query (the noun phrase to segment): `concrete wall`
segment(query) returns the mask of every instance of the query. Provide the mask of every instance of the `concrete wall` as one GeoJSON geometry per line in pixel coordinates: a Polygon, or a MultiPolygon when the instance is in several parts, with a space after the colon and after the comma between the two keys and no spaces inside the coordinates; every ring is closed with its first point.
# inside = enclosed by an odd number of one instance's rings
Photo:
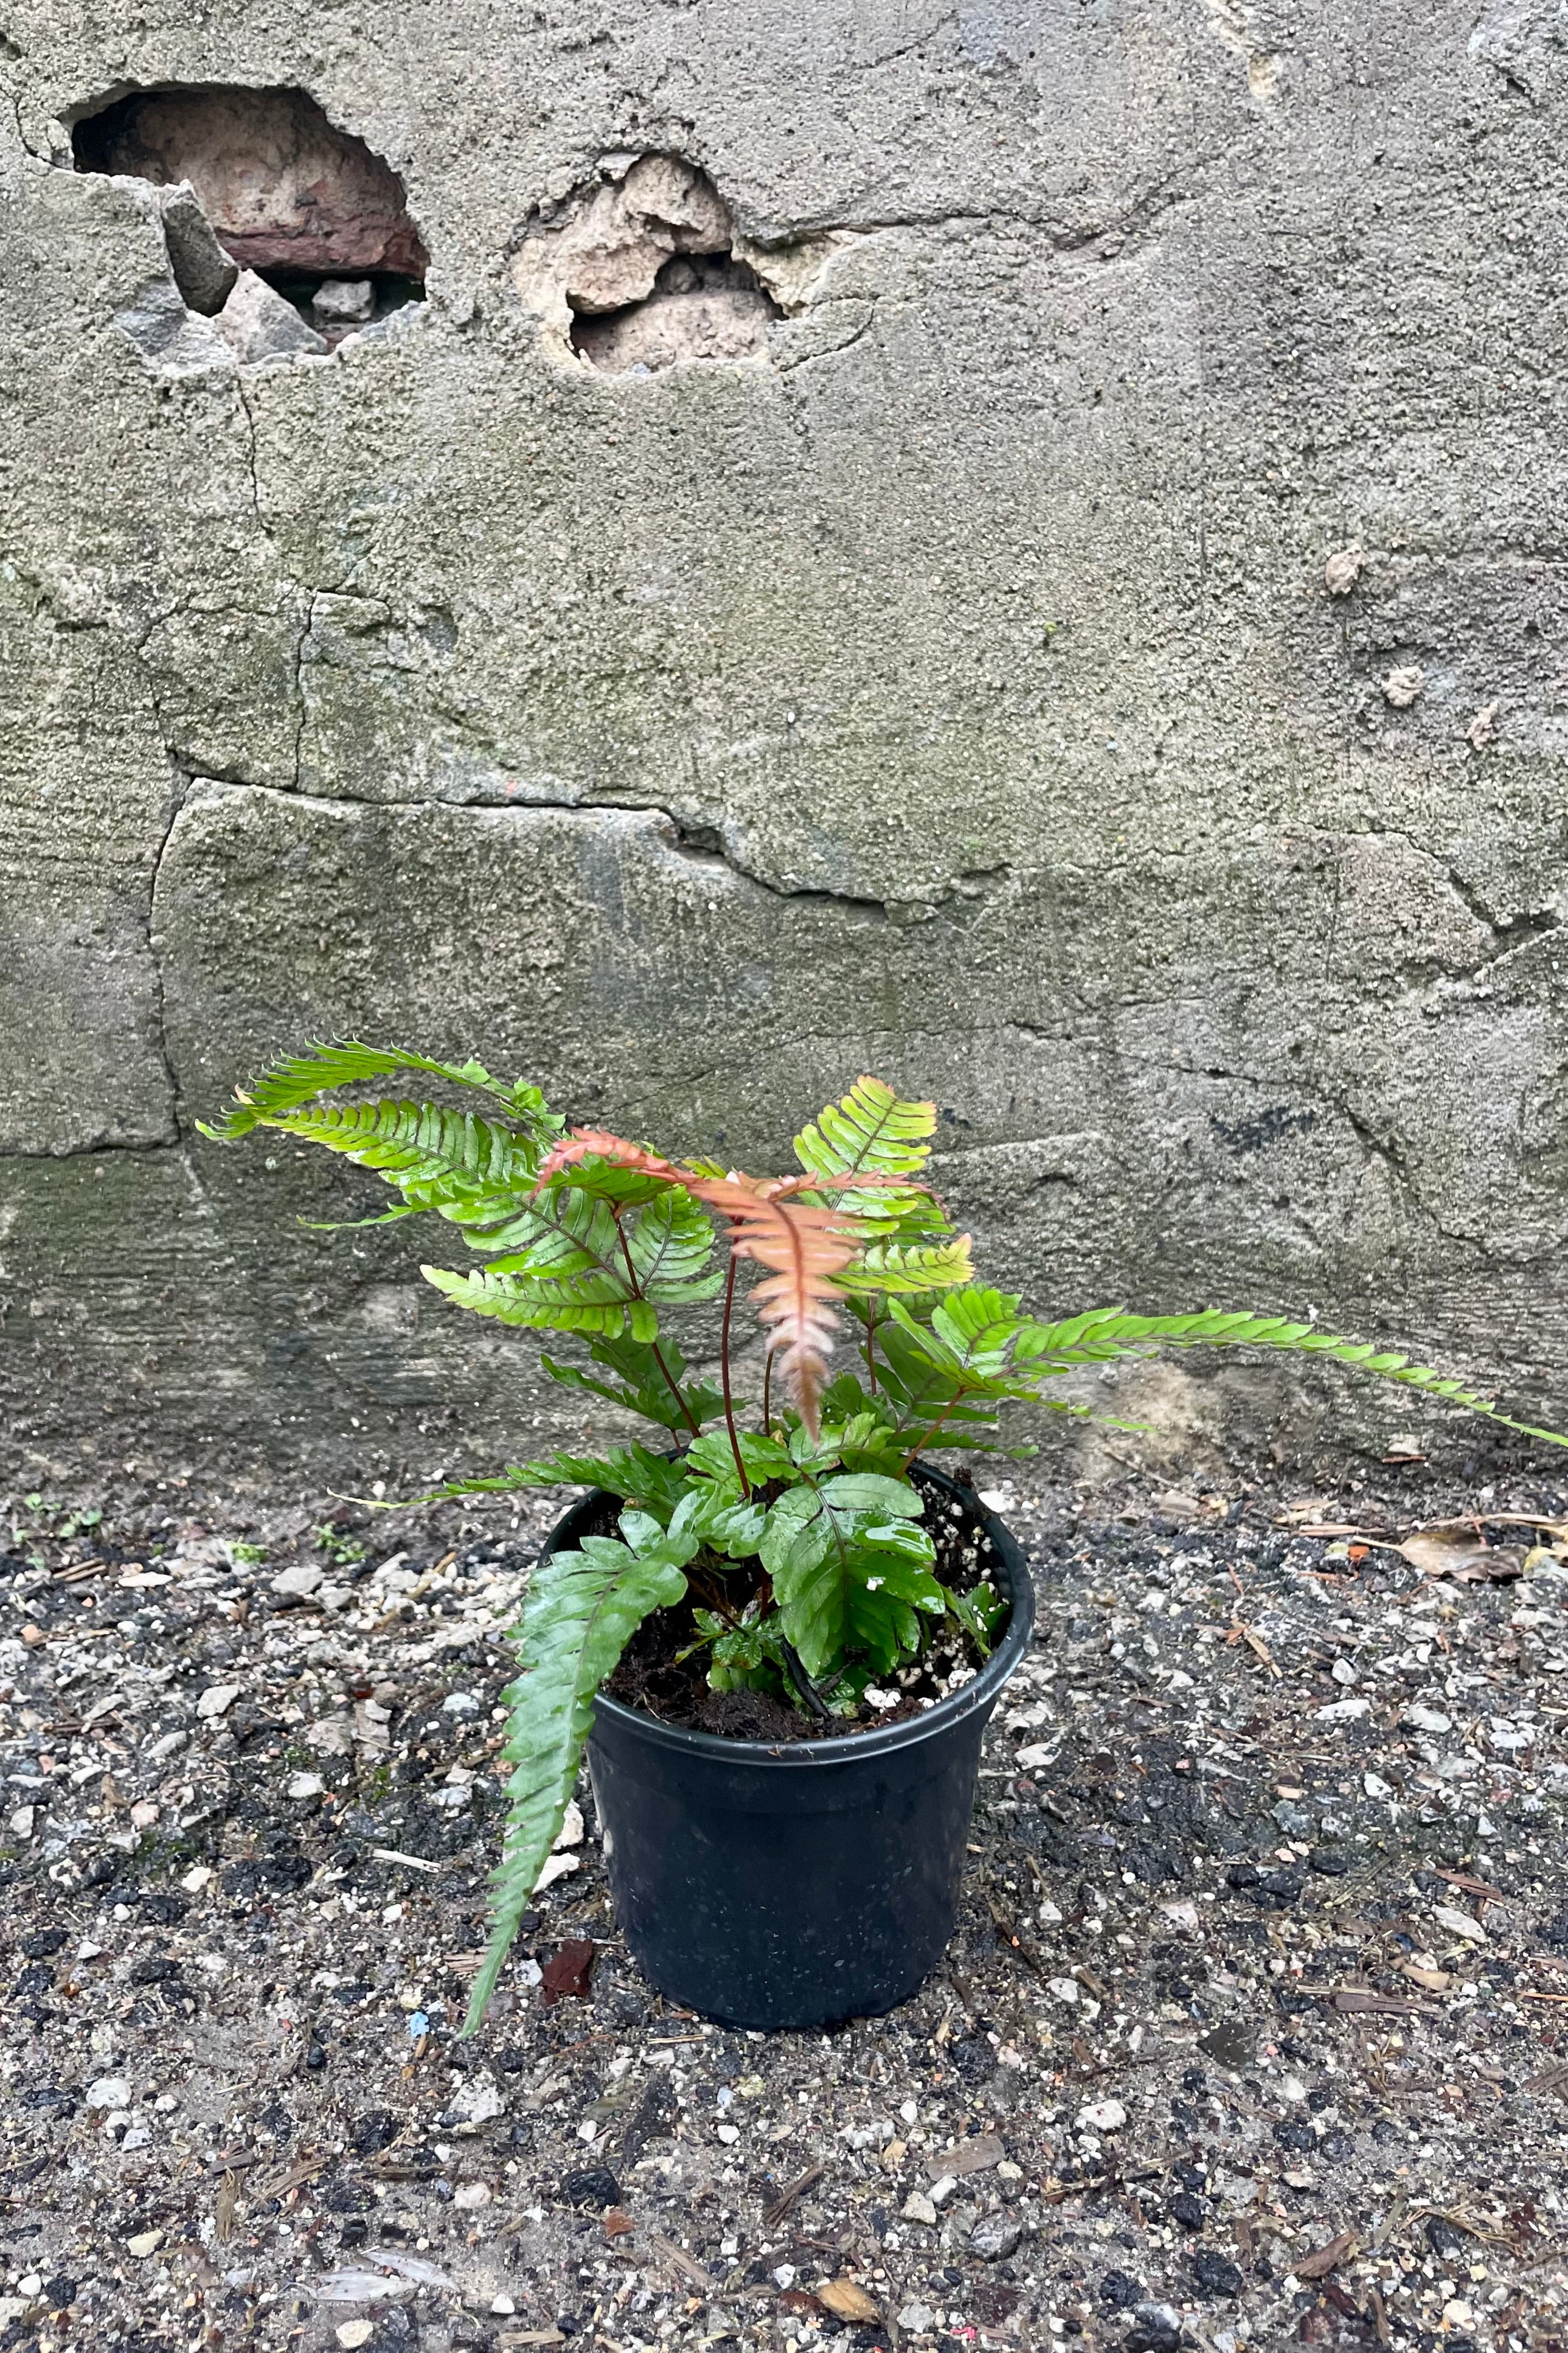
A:
{"type": "Polygon", "coordinates": [[[1567,47],[1545,0],[1248,6],[1241,0],[569,0],[545,13],[479,0],[185,5],[10,0],[0,52],[4,543],[0,549],[0,1227],[11,1443],[22,1458],[173,1458],[282,1482],[364,1458],[426,1463],[461,1430],[487,1458],[537,1410],[523,1342],[467,1324],[417,1282],[412,1228],[326,1240],[293,1220],[371,1206],[371,1181],[204,1145],[192,1125],[265,1057],[308,1036],[357,1032],[529,1071],[574,1111],[757,1162],[862,1067],[942,1101],[946,1184],[1004,1272],[1050,1302],[1314,1306],[1564,1409],[1563,884],[1568,684],[1564,413],[1567,47]],[[325,356],[240,365],[174,297],[157,209],[133,182],[72,170],[70,120],[130,88],[166,83],[300,87],[400,174],[430,261],[426,301],[325,356]],[[529,304],[530,270],[593,192],[648,153],[700,164],[778,302],[763,356],[616,377],[577,360],[529,304]]]}

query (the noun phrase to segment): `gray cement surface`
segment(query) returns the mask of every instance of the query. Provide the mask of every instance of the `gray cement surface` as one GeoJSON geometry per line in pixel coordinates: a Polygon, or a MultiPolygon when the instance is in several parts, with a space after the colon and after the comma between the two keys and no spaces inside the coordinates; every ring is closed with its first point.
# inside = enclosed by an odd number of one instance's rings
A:
{"type": "Polygon", "coordinates": [[[1560,2353],[1568,2337],[1566,1738],[1568,1531],[1563,1488],[1519,1475],[1456,1492],[1417,1466],[1386,1485],[1066,1488],[1013,1477],[996,1491],[1037,1573],[1039,1635],[987,1732],[956,1936],[926,1987],[891,2014],[817,2035],[727,2032],[664,2001],[639,1974],[616,1921],[587,1781],[481,2033],[458,2042],[500,1826],[496,1767],[510,1625],[554,1498],[404,1518],[206,1510],[153,1482],[103,1517],[58,1489],[15,1499],[0,1529],[5,2052],[0,2054],[0,2329],[10,2348],[488,2353],[730,2348],[735,2353],[1269,2353],[1301,2344],[1356,2353],[1560,2353]],[[1489,1542],[1429,1550],[1424,1569],[1394,1546],[1459,1501],[1489,1542]]]}
{"type": "MultiPolygon", "coordinates": [[[[369,1207],[370,1185],[207,1147],[193,1130],[259,1061],[310,1035],[362,1033],[527,1071],[574,1111],[761,1163],[863,1067],[942,1102],[945,1184],[1000,1273],[1055,1304],[1271,1305],[1398,1336],[1542,1410],[1564,1391],[1562,909],[1563,826],[1563,128],[1568,61],[1546,0],[1284,8],[1198,0],[1151,5],[601,5],[175,8],[14,0],[0,44],[5,513],[0,556],[0,1222],[9,1445],[92,1474],[149,1445],[258,1485],[416,1454],[441,1413],[486,1457],[542,1405],[522,1354],[468,1335],[419,1284],[403,1230],[324,1241],[294,1221],[369,1207]],[[165,84],[301,90],[403,184],[426,300],[384,284],[369,327],[289,357],[184,306],[156,196],[132,174],[73,169],[72,125],[131,90],[165,84]]],[[[174,142],[165,161],[215,206],[212,158],[174,142]]],[[[1277,1443],[1310,1451],[1311,1417],[1269,1395],[1277,1443]]],[[[327,183],[289,156],[289,235],[327,183]]]]}

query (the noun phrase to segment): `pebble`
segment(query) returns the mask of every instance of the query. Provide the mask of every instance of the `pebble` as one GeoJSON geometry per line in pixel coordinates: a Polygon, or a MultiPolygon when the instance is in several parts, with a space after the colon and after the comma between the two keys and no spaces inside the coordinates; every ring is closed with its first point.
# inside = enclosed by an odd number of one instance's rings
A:
{"type": "Polygon", "coordinates": [[[270,1580],[269,1588],[273,1595],[282,1599],[305,1599],[315,1594],[324,1581],[325,1570],[316,1564],[301,1563],[288,1567],[275,1575],[270,1580]]]}
{"type": "Polygon", "coordinates": [[[335,2331],[337,2342],[344,2348],[351,2349],[363,2347],[369,2343],[374,2332],[374,2323],[366,2316],[342,2323],[335,2331]]]}
{"type": "Polygon", "coordinates": [[[968,2243],[972,2252],[986,2262],[996,2262],[1007,2259],[1016,2252],[1023,2236],[1023,2222],[1011,2216],[999,2214],[983,2219],[971,2232],[968,2243]]]}
{"type": "Polygon", "coordinates": [[[158,2228],[128,2238],[125,2242],[126,2250],[133,2258],[143,2259],[153,2256],[163,2242],[164,2233],[158,2228]]]}
{"type": "Polygon", "coordinates": [[[1079,2110],[1076,2121],[1076,2128],[1079,2131],[1103,2132],[1116,2130],[1126,2125],[1129,2114],[1121,2103],[1112,2098],[1087,2105],[1079,2110]]]}
{"type": "Polygon", "coordinates": [[[207,1686],[199,1696],[195,1706],[198,1718],[208,1720],[221,1718],[239,1696],[243,1687],[237,1683],[220,1683],[207,1686]]]}
{"type": "Polygon", "coordinates": [[[370,280],[325,280],[316,290],[311,299],[311,307],[321,318],[334,321],[363,322],[371,318],[374,306],[374,287],[370,280]]]}
{"type": "Polygon", "coordinates": [[[103,2076],[89,2084],[84,2096],[87,2106],[93,2109],[117,2110],[128,2107],[132,2097],[132,2088],[128,2080],[119,2076],[103,2076]]]}
{"type": "Polygon", "coordinates": [[[287,1785],[286,1793],[289,1798],[295,1800],[308,1799],[323,1794],[326,1785],[320,1774],[309,1771],[300,1771],[291,1776],[287,1785]]]}
{"type": "Polygon", "coordinates": [[[512,2298],[503,2293],[492,2296],[489,2308],[492,2314],[501,2316],[506,2316],[515,2314],[516,2306],[512,2298]]]}
{"type": "Polygon", "coordinates": [[[901,2210],[902,2218],[933,2228],[938,2221],[937,2210],[930,2198],[918,2191],[910,2191],[901,2210]]]}

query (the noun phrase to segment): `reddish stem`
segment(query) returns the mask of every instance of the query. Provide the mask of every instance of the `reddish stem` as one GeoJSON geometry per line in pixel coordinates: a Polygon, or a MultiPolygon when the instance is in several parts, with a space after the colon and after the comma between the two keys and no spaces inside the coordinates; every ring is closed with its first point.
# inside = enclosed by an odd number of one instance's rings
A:
{"type": "Polygon", "coordinates": [[[868,1308],[866,1318],[867,1343],[866,1355],[870,1394],[878,1394],[878,1388],[874,1345],[875,1322],[875,1310],[874,1303],[868,1308]]]}
{"type": "MultiPolygon", "coordinates": [[[[653,1357],[694,1438],[700,1434],[700,1427],[686,1398],[670,1371],[656,1341],[648,1343],[653,1357]]],[[[636,1274],[635,1266],[621,1222],[622,1208],[617,1206],[611,1210],[626,1264],[628,1281],[633,1297],[641,1299],[643,1294],[636,1274]]]]}
{"type": "Polygon", "coordinates": [[[722,1319],[721,1362],[721,1384],[726,1424],[743,1499],[749,1499],[751,1489],[744,1467],[733,1415],[731,1379],[730,1344],[731,1314],[735,1284],[736,1261],[731,1252],[729,1265],[722,1319]]]}
{"type": "Polygon", "coordinates": [[[764,1358],[764,1375],[762,1408],[764,1435],[772,1439],[770,1401],[771,1394],[772,1353],[770,1348],[764,1358]]]}

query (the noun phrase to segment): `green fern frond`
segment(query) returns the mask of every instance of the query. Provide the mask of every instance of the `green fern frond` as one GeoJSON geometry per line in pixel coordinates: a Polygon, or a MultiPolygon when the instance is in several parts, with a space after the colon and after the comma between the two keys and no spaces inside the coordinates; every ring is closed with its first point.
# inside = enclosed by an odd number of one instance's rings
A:
{"type": "Polygon", "coordinates": [[[644,1296],[659,1304],[685,1303],[711,1298],[723,1286],[723,1271],[709,1271],[716,1242],[714,1229],[708,1213],[686,1191],[677,1187],[665,1187],[623,1224],[628,1253],[644,1296]]]}
{"type": "Polygon", "coordinates": [[[362,1084],[403,1071],[417,1071],[485,1092],[527,1126],[539,1141],[553,1140],[563,1125],[549,1113],[541,1092],[521,1080],[510,1084],[494,1077],[476,1060],[454,1065],[399,1049],[375,1048],[355,1039],[309,1045],[302,1053],[279,1061],[237,1092],[237,1107],[214,1124],[200,1124],[202,1133],[214,1140],[233,1141],[294,1111],[321,1093],[350,1084],[362,1084]]]}
{"type": "MultiPolygon", "coordinates": [[[[804,1171],[826,1178],[864,1174],[887,1179],[921,1178],[929,1160],[938,1112],[934,1103],[903,1102],[883,1082],[863,1075],[840,1102],[827,1105],[794,1140],[795,1153],[804,1171]]],[[[945,1232],[948,1222],[939,1202],[928,1192],[842,1191],[835,1196],[840,1212],[859,1219],[868,1232],[882,1236],[945,1232]]]]}
{"type": "Polygon", "coordinates": [[[1511,1418],[1449,1376],[1412,1362],[1408,1356],[1319,1331],[1316,1327],[1283,1317],[1214,1310],[1186,1315],[1150,1316],[1132,1314],[1120,1309],[1100,1309],[1050,1325],[1033,1325],[1025,1353],[1039,1360],[1035,1370],[1045,1377],[1081,1365],[1156,1354],[1160,1346],[1240,1345],[1321,1356],[1473,1411],[1524,1435],[1568,1448],[1568,1436],[1511,1418]]]}
{"type": "Polygon", "coordinates": [[[385,1100],[346,1105],[317,1105],[266,1117],[259,1124],[322,1147],[375,1173],[404,1194],[404,1205],[375,1222],[388,1222],[405,1213],[434,1210],[474,1235],[491,1231],[515,1214],[533,1183],[541,1153],[540,1144],[476,1114],[406,1101],[385,1100]]]}
{"type": "Polygon", "coordinates": [[[424,1493],[398,1500],[348,1498],[375,1509],[405,1509],[478,1494],[506,1493],[543,1487],[578,1486],[615,1495],[668,1520],[689,1491],[680,1460],[633,1443],[601,1456],[574,1456],[559,1451],[549,1457],[514,1465],[493,1476],[475,1476],[445,1482],[424,1493]]]}
{"type": "Polygon", "coordinates": [[[841,1102],[827,1106],[795,1139],[795,1151],[802,1167],[809,1174],[826,1176],[869,1173],[893,1177],[919,1177],[929,1158],[937,1117],[935,1103],[900,1101],[890,1088],[874,1077],[861,1076],[841,1102]]]}
{"type": "Polygon", "coordinates": [[[420,1271],[426,1281],[468,1312],[513,1326],[616,1336],[626,1331],[637,1341],[651,1342],[658,1336],[657,1311],[645,1301],[627,1298],[625,1288],[596,1268],[558,1276],[537,1277],[488,1268],[465,1275],[425,1264],[420,1271]]]}
{"type": "Polygon", "coordinates": [[[683,1432],[717,1419],[723,1411],[723,1392],[703,1380],[687,1382],[685,1356],[672,1337],[662,1338],[658,1350],[622,1336],[613,1338],[596,1337],[588,1344],[591,1358],[618,1377],[600,1380],[578,1367],[561,1364],[543,1353],[540,1363],[549,1377],[563,1386],[601,1398],[675,1431],[683,1432]]]}
{"type": "Polygon", "coordinates": [[[634,1541],[589,1536],[580,1550],[554,1553],[536,1568],[515,1635],[521,1673],[505,1694],[510,1732],[500,1755],[511,1767],[502,1861],[492,1877],[490,1933],[462,2031],[466,2038],[479,2029],[520,1923],[563,1820],[594,1718],[594,1698],[637,1629],[653,1610],[675,1607],[686,1594],[685,1563],[698,1548],[693,1539],[672,1536],[650,1520],[628,1514],[622,1523],[634,1541]]]}
{"type": "Polygon", "coordinates": [[[972,1282],[971,1237],[964,1235],[929,1243],[872,1242],[834,1281],[836,1287],[850,1293],[896,1293],[910,1295],[939,1292],[972,1282]]]}

